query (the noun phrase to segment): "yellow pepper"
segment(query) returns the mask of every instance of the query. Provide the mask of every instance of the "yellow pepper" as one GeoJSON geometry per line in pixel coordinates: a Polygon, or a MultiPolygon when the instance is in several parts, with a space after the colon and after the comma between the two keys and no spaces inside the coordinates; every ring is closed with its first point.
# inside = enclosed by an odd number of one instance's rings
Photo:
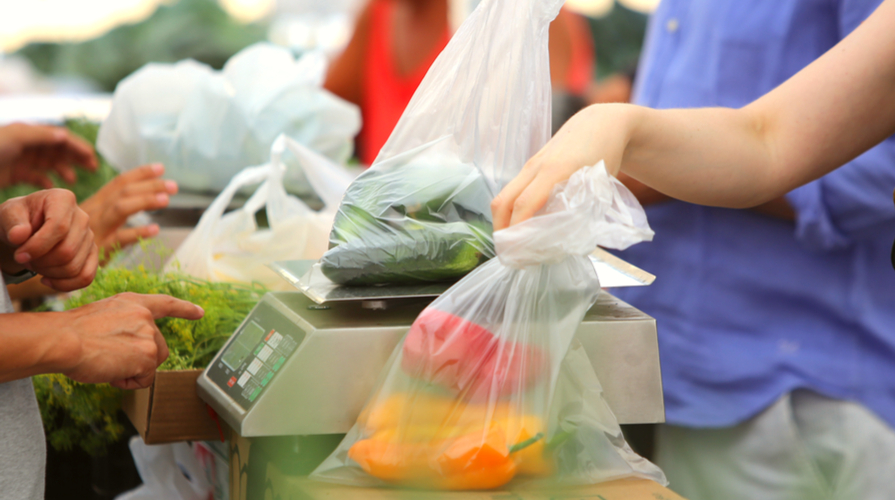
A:
{"type": "Polygon", "coordinates": [[[394,441],[380,435],[358,441],[349,450],[348,455],[368,473],[385,481],[412,486],[451,490],[480,489],[496,488],[510,481],[516,474],[516,462],[510,455],[505,436],[500,429],[493,428],[487,433],[477,432],[451,439],[422,443],[394,441]]]}

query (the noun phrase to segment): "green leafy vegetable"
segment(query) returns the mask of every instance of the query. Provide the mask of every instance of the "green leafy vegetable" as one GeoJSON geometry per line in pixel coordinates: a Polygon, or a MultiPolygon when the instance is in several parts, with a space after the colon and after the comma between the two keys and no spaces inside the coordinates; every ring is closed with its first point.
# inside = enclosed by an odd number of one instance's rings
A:
{"type": "MultiPolygon", "coordinates": [[[[166,294],[198,304],[205,310],[205,316],[197,321],[168,318],[157,320],[157,324],[167,342],[170,352],[169,358],[161,365],[160,370],[179,370],[205,367],[266,291],[258,286],[248,286],[229,283],[212,283],[195,279],[179,273],[157,274],[141,266],[136,269],[108,268],[100,269],[93,283],[79,294],[65,301],[64,306],[68,310],[125,292],[149,294],[166,294]]],[[[49,443],[56,449],[68,450],[77,445],[90,454],[102,454],[107,445],[116,441],[125,429],[121,422],[120,402],[123,392],[106,384],[84,384],[73,381],[62,375],[52,374],[34,377],[34,383],[49,443]]]]}

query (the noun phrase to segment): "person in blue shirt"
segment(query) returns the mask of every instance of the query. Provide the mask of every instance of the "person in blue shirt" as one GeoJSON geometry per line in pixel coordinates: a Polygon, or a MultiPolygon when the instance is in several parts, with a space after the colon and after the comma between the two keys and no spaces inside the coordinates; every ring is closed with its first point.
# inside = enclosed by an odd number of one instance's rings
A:
{"type": "Polygon", "coordinates": [[[735,0],[664,0],[652,19],[636,100],[653,108],[725,106],[742,109],[679,109],[660,111],[629,105],[597,105],[578,114],[536,155],[493,202],[495,230],[526,219],[539,210],[553,186],[579,168],[604,158],[612,172],[620,170],[674,198],[718,207],[745,208],[771,201],[770,210],[784,219],[753,211],[703,207],[672,200],[648,208],[656,236],[653,245],[633,249],[625,256],[634,263],[661,275],[652,287],[619,294],[658,319],[668,425],[659,430],[657,460],[676,490],[692,500],[715,499],[890,498],[895,488],[895,278],[890,263],[895,225],[895,139],[895,90],[895,0],[886,0],[868,21],[861,24],[877,7],[877,1],[735,0]]]}

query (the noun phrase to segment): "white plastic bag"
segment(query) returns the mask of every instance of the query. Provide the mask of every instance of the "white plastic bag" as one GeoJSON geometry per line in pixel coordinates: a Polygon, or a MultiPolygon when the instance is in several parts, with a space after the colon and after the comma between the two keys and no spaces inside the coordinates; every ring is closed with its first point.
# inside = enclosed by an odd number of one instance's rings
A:
{"type": "Polygon", "coordinates": [[[460,490],[497,488],[513,481],[546,486],[590,484],[632,476],[667,483],[661,469],[632,452],[602,394],[601,387],[584,349],[573,336],[602,289],[588,255],[598,244],[621,249],[653,237],[640,205],[622,184],[608,174],[601,163],[581,170],[554,190],[546,207],[532,219],[494,234],[498,257],[482,265],[445,292],[420,314],[395,352],[365,408],[337,450],[311,476],[319,479],[362,486],[396,485],[438,489],[460,490]]]}
{"type": "Polygon", "coordinates": [[[285,136],[280,136],[271,148],[269,164],[247,168],[237,174],[203,214],[198,224],[179,248],[167,265],[169,270],[176,266],[189,275],[212,281],[258,282],[270,289],[291,290],[287,283],[266,266],[274,261],[307,259],[316,260],[327,250],[327,240],[335,210],[343,193],[353,178],[350,172],[285,136]],[[281,158],[287,150],[295,156],[324,205],[320,211],[314,211],[296,197],[286,193],[282,182],[284,167],[281,158]],[[260,183],[254,193],[241,208],[225,214],[226,210],[236,192],[260,183]],[[269,228],[257,228],[255,214],[265,207],[269,228]]]}
{"type": "Polygon", "coordinates": [[[119,495],[115,500],[208,500],[213,488],[206,480],[202,467],[189,444],[185,442],[160,445],[146,445],[138,435],[131,439],[129,445],[137,470],[143,482],[139,487],[119,495]]]}
{"type": "MultiPolygon", "coordinates": [[[[287,49],[260,42],[231,57],[221,72],[189,59],[175,64],[148,64],[123,80],[116,89],[110,114],[99,130],[96,149],[116,168],[125,171],[147,163],[160,162],[166,165],[166,175],[188,190],[219,192],[234,175],[247,165],[266,163],[269,149],[277,136],[284,134],[342,165],[352,154],[354,137],[360,129],[360,114],[358,108],[321,88],[326,68],[325,57],[320,53],[308,53],[297,61],[287,49]]],[[[291,191],[303,194],[308,191],[308,186],[293,158],[288,155],[283,160],[288,165],[284,183],[291,191]]]]}
{"type": "Polygon", "coordinates": [[[323,272],[332,281],[345,285],[401,284],[414,282],[455,280],[493,256],[490,202],[503,186],[518,174],[527,159],[545,144],[551,132],[551,90],[548,51],[548,27],[561,8],[562,0],[486,0],[468,17],[433,64],[371,168],[359,176],[346,193],[336,218],[330,240],[331,248],[320,264],[323,272]]]}

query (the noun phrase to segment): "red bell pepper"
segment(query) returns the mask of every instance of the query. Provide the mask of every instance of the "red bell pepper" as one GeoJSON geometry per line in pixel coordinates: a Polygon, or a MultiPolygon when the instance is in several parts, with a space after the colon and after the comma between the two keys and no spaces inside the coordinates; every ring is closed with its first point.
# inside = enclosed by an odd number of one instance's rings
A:
{"type": "Polygon", "coordinates": [[[501,339],[482,326],[449,313],[427,307],[413,324],[404,342],[402,368],[408,375],[444,386],[462,395],[464,399],[481,401],[502,397],[525,390],[538,381],[541,375],[546,374],[546,361],[541,350],[533,346],[501,339]]]}

